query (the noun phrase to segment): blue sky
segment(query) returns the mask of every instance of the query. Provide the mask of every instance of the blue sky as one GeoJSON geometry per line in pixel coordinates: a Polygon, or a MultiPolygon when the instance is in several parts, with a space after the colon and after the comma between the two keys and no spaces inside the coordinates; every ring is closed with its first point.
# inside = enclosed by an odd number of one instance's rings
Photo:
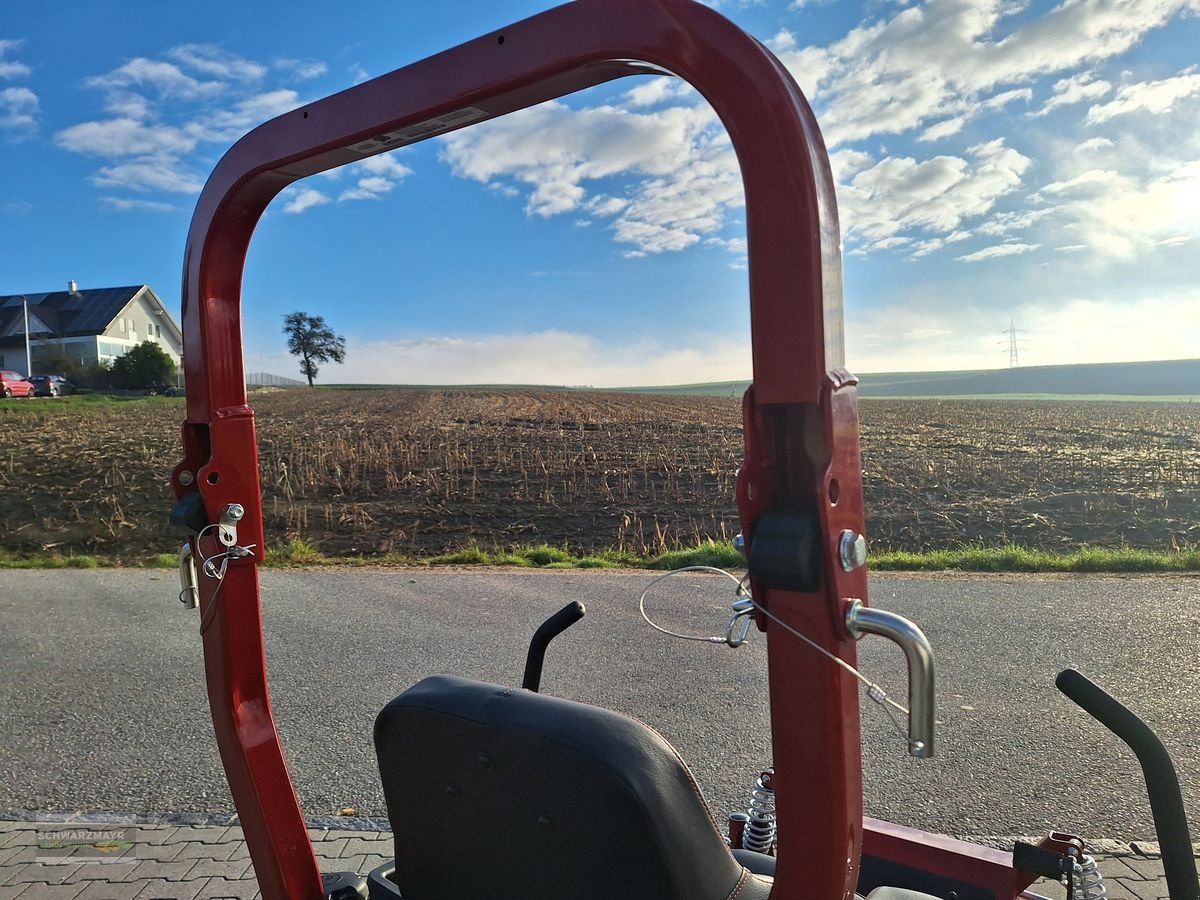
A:
{"type": "MultiPolygon", "coordinates": [[[[710,3],[776,50],[814,105],[833,158],[845,243],[847,364],[857,372],[1002,367],[1008,363],[1005,329],[1015,321],[1025,364],[1199,357],[1200,333],[1200,0],[1104,0],[1048,4],[1001,0],[914,3],[782,0],[728,0],[710,3]]],[[[322,316],[348,340],[347,362],[321,371],[328,382],[662,384],[749,377],[748,318],[741,186],[724,131],[704,102],[676,79],[627,79],[298,183],[273,202],[251,245],[244,292],[247,368],[297,376],[279,330],[283,314],[297,309],[322,316]]],[[[177,311],[183,244],[198,190],[225,148],[257,122],[550,7],[537,2],[358,3],[342,12],[313,4],[211,2],[197,6],[113,0],[109,3],[5,4],[0,30],[0,294],[146,282],[177,311]]]]}

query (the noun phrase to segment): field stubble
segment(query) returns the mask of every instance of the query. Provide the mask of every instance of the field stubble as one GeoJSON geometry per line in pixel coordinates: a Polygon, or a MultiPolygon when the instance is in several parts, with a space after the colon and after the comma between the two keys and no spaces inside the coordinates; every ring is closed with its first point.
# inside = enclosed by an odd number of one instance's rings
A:
{"type": "MultiPolygon", "coordinates": [[[[255,394],[266,528],[272,543],[300,536],[328,555],[432,554],[474,543],[490,549],[545,542],[583,552],[612,547],[650,554],[708,539],[729,539],[738,529],[733,497],[735,473],[741,458],[740,404],[736,398],[540,391],[292,391],[255,394]]],[[[864,479],[868,508],[868,535],[876,548],[917,550],[1010,542],[1048,551],[1090,546],[1162,548],[1200,542],[1200,410],[1190,404],[1014,401],[861,400],[864,479]]],[[[6,552],[82,554],[131,559],[169,552],[178,542],[164,522],[171,499],[165,478],[177,460],[182,403],[97,405],[62,410],[20,401],[0,405],[0,511],[6,552]]]]}

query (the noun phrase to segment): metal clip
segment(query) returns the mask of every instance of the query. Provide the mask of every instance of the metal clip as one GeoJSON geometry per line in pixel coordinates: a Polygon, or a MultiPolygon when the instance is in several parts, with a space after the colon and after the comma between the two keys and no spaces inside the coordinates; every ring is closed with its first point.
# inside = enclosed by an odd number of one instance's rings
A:
{"type": "Polygon", "coordinates": [[[227,548],[233,548],[237,543],[237,524],[245,515],[244,507],[237,503],[226,504],[221,512],[218,523],[218,538],[221,544],[227,548]]]}
{"type": "Polygon", "coordinates": [[[199,604],[199,596],[198,579],[191,542],[184,542],[179,552],[179,572],[181,588],[178,598],[186,609],[196,609],[199,604]]]}
{"type": "Polygon", "coordinates": [[[739,647],[745,642],[754,619],[754,604],[751,598],[744,596],[739,596],[731,604],[732,614],[728,624],[725,642],[732,648],[739,647]]]}

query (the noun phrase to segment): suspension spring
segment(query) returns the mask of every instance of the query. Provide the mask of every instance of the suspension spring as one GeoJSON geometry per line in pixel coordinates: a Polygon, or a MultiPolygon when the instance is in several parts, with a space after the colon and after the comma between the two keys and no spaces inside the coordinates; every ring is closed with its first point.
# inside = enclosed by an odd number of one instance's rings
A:
{"type": "Polygon", "coordinates": [[[755,782],[747,812],[749,819],[744,828],[742,844],[744,849],[766,854],[773,854],[777,833],[775,800],[772,782],[774,772],[772,767],[763,772],[755,782]]]}
{"type": "Polygon", "coordinates": [[[1073,900],[1107,900],[1107,889],[1101,872],[1093,856],[1085,853],[1078,861],[1074,876],[1074,882],[1073,900]]]}

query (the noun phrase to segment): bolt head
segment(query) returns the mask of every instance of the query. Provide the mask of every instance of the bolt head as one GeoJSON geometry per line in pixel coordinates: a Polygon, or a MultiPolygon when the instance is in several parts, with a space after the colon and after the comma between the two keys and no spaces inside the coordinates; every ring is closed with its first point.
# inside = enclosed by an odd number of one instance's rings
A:
{"type": "Polygon", "coordinates": [[[866,561],[866,540],[864,536],[849,529],[842,531],[839,542],[839,552],[841,565],[845,572],[851,572],[863,566],[866,561]]]}
{"type": "Polygon", "coordinates": [[[191,485],[194,481],[195,475],[189,470],[185,470],[180,472],[178,477],[179,483],[185,486],[191,485]]]}
{"type": "Polygon", "coordinates": [[[225,511],[226,515],[230,520],[237,521],[244,517],[244,507],[240,504],[234,503],[227,506],[225,511]]]}

